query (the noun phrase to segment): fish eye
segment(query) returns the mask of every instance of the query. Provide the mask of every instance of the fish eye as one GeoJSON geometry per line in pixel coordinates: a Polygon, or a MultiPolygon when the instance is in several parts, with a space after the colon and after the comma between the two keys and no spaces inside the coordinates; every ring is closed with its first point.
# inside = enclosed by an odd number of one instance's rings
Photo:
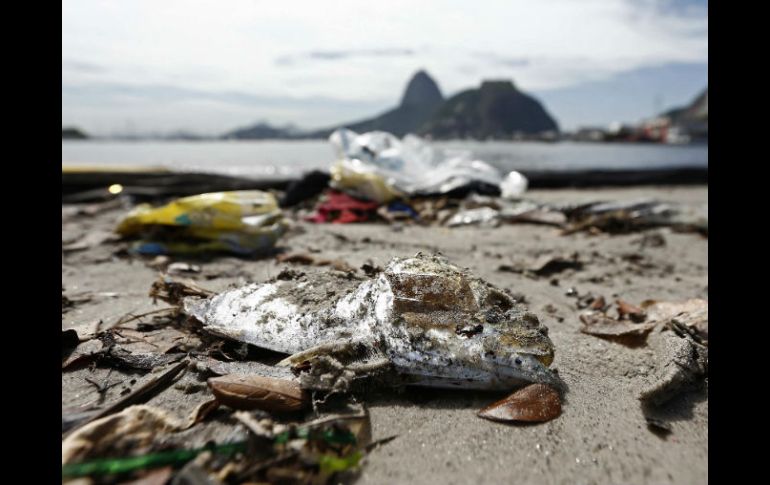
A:
{"type": "Polygon", "coordinates": [[[516,363],[514,364],[520,365],[522,364],[522,360],[518,357],[516,358],[515,358],[514,362],[516,363]]]}

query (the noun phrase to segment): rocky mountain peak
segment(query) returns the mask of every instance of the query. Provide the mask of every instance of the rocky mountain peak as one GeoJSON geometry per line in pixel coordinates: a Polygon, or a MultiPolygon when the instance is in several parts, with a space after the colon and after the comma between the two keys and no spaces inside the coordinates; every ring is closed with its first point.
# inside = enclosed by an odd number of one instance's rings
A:
{"type": "Polygon", "coordinates": [[[424,70],[420,70],[412,77],[407,86],[401,101],[400,106],[436,106],[442,102],[444,98],[437,84],[424,70]]]}

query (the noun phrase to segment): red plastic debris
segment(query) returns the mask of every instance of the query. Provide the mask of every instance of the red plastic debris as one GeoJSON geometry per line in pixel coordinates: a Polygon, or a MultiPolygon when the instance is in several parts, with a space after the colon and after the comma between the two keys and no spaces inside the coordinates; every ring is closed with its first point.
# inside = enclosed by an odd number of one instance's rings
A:
{"type": "Polygon", "coordinates": [[[337,223],[345,223],[366,222],[375,219],[378,203],[356,199],[344,193],[335,191],[327,191],[325,199],[316,208],[316,213],[306,220],[318,223],[328,222],[337,223]]]}

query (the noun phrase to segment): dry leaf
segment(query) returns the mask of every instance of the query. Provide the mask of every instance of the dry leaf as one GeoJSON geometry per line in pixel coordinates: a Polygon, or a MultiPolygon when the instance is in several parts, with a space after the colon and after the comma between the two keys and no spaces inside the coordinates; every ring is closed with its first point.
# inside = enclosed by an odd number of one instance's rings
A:
{"type": "Polygon", "coordinates": [[[232,408],[244,410],[259,409],[271,412],[289,412],[301,410],[309,404],[309,397],[305,391],[301,389],[299,383],[291,380],[279,379],[254,375],[244,375],[233,374],[225,376],[208,379],[209,387],[220,402],[232,408]]]}
{"type": "Polygon", "coordinates": [[[633,346],[642,344],[651,330],[655,327],[656,323],[654,322],[634,324],[628,321],[620,321],[612,318],[603,313],[594,311],[589,311],[580,315],[580,319],[584,326],[579,330],[583,333],[610,339],[626,345],[633,346]]]}
{"type": "Polygon", "coordinates": [[[211,399],[198,405],[188,417],[184,426],[183,429],[189,428],[200,422],[204,421],[208,416],[220,406],[220,402],[216,399],[211,399]]]}
{"type": "Polygon", "coordinates": [[[646,313],[643,309],[622,300],[618,299],[616,303],[618,307],[617,312],[618,310],[619,319],[624,319],[626,315],[632,322],[640,323],[644,321],[646,317],[646,313]]]}
{"type": "Polygon", "coordinates": [[[607,306],[605,300],[603,296],[600,296],[594,300],[590,305],[589,308],[592,310],[604,311],[605,310],[607,306]]]}
{"type": "Polygon", "coordinates": [[[174,432],[182,428],[181,423],[173,416],[161,409],[144,405],[135,405],[127,408],[120,412],[96,420],[75,431],[62,441],[62,464],[77,462],[111,455],[120,456],[129,452],[139,453],[144,448],[150,445],[159,434],[174,432]]]}
{"type": "Polygon", "coordinates": [[[655,321],[659,323],[666,323],[673,320],[695,331],[699,341],[705,345],[708,345],[708,301],[701,299],[691,299],[681,302],[661,302],[650,300],[643,302],[641,306],[646,310],[649,321],[655,321]]]}
{"type": "Polygon", "coordinates": [[[561,413],[561,400],[557,391],[548,385],[537,383],[523,388],[515,392],[506,398],[490,405],[479,411],[478,416],[489,420],[507,422],[512,421],[535,422],[544,422],[558,417],[561,413]]]}

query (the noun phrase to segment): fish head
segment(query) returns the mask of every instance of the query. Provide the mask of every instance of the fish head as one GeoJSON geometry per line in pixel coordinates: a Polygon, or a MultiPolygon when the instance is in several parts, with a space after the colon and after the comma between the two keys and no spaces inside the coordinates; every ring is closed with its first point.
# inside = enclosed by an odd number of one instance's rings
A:
{"type": "Polygon", "coordinates": [[[561,380],[548,368],[554,360],[554,348],[546,327],[540,324],[538,317],[525,309],[506,293],[440,258],[423,257],[399,262],[397,266],[390,266],[384,276],[388,280],[393,296],[391,334],[386,336],[390,359],[399,371],[416,378],[419,385],[438,387],[506,390],[530,383],[540,382],[562,387],[561,380]]]}

